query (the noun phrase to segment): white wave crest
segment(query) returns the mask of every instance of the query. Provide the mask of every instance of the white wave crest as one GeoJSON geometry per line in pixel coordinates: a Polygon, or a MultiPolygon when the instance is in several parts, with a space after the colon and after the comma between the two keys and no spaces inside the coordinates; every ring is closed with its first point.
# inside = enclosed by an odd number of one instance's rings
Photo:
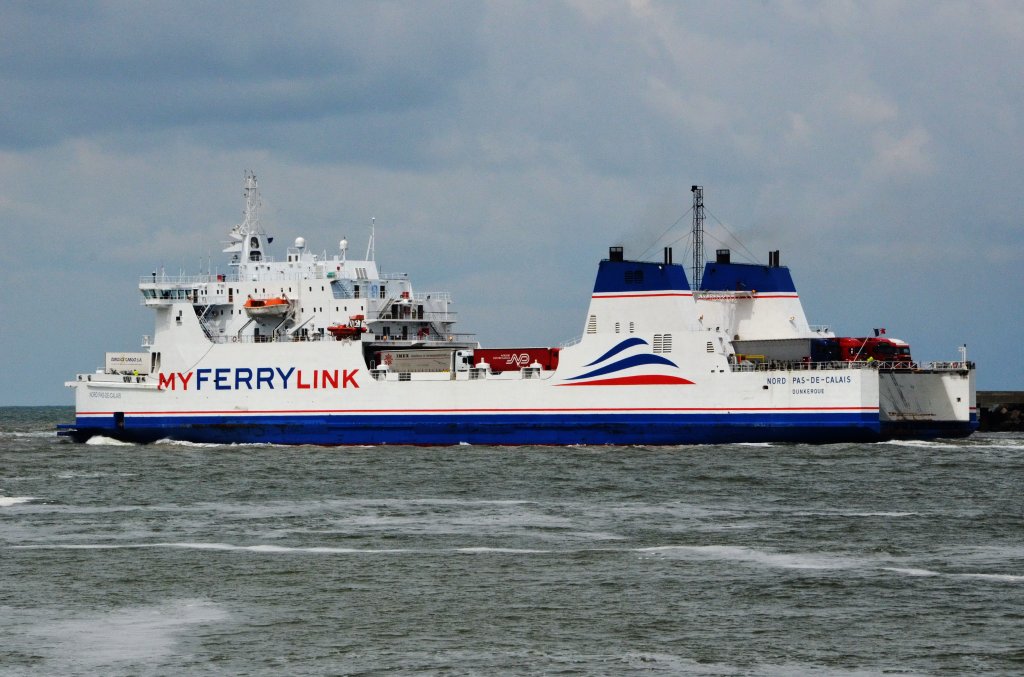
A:
{"type": "Polygon", "coordinates": [[[0,496],[0,507],[7,507],[36,500],[36,498],[31,496],[10,497],[0,496]]]}
{"type": "Polygon", "coordinates": [[[826,553],[775,553],[739,546],[713,545],[715,546],[660,546],[636,549],[640,552],[670,557],[719,560],[726,560],[772,567],[792,569],[846,569],[864,566],[864,562],[853,558],[826,553]]]}
{"type": "Polygon", "coordinates": [[[895,573],[916,577],[931,577],[944,575],[939,572],[925,569],[913,568],[887,567],[883,567],[883,570],[895,573]]]}
{"type": "Polygon", "coordinates": [[[45,431],[10,431],[0,432],[0,440],[7,437],[14,438],[33,438],[48,439],[56,437],[56,432],[51,430],[45,431]]]}
{"type": "Polygon", "coordinates": [[[175,655],[180,638],[189,626],[215,623],[220,625],[230,616],[220,605],[201,599],[181,599],[150,606],[127,607],[104,613],[98,613],[69,620],[42,621],[24,629],[22,634],[33,643],[33,650],[41,653],[46,662],[44,671],[53,674],[69,674],[80,671],[84,667],[94,674],[110,674],[109,667],[129,661],[150,661],[175,655]]]}
{"type": "Polygon", "coordinates": [[[953,575],[959,578],[964,578],[982,580],[987,580],[999,582],[1018,583],[1024,583],[1024,575],[1002,574],[978,573],[961,573],[953,575]]]}
{"type": "Polygon", "coordinates": [[[104,436],[97,435],[90,438],[86,441],[86,445],[101,446],[138,446],[133,443],[119,440],[104,436]]]}
{"type": "Polygon", "coordinates": [[[224,551],[250,552],[268,554],[285,554],[306,553],[329,554],[386,554],[410,552],[406,549],[364,549],[321,546],[301,547],[260,544],[245,546],[223,543],[182,542],[145,544],[137,547],[174,548],[224,551]]]}
{"type": "Polygon", "coordinates": [[[933,577],[940,576],[949,578],[966,579],[1012,583],[1024,583],[1024,575],[1009,574],[987,573],[942,572],[925,569],[911,568],[886,567],[883,570],[905,575],[919,577],[933,577]]]}
{"type": "Polygon", "coordinates": [[[409,549],[362,549],[319,546],[303,547],[292,547],[262,544],[244,546],[225,543],[207,542],[166,542],[162,543],[136,543],[132,544],[120,543],[53,544],[42,544],[10,546],[15,549],[30,550],[106,550],[129,549],[172,548],[217,551],[228,551],[273,554],[311,553],[322,554],[387,554],[415,552],[409,549]]]}
{"type": "Polygon", "coordinates": [[[183,440],[176,440],[165,438],[157,441],[153,444],[160,445],[177,446],[195,448],[211,448],[229,446],[225,444],[192,442],[183,440]]]}
{"type": "Polygon", "coordinates": [[[154,442],[155,445],[161,445],[176,446],[190,448],[235,448],[244,447],[249,448],[253,447],[266,448],[279,447],[283,449],[293,449],[294,445],[285,445],[269,443],[242,443],[232,442],[228,443],[208,442],[198,442],[183,440],[178,440],[167,438],[163,438],[154,442]]]}
{"type": "Polygon", "coordinates": [[[890,441],[876,443],[894,446],[900,446],[916,448],[937,449],[955,449],[964,447],[962,445],[926,440],[890,440],[890,441]]]}
{"type": "Polygon", "coordinates": [[[467,554],[547,554],[553,552],[549,550],[529,549],[501,548],[494,547],[464,547],[460,548],[456,548],[456,552],[467,554]]]}

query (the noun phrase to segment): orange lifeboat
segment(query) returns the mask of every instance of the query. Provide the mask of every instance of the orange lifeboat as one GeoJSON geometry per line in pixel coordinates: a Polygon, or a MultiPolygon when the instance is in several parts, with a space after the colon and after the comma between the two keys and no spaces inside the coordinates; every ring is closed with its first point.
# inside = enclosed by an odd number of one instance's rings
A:
{"type": "Polygon", "coordinates": [[[254,299],[250,296],[245,302],[244,307],[247,314],[252,317],[283,316],[289,311],[289,301],[285,298],[277,297],[273,297],[265,299],[254,299]]]}
{"type": "Polygon", "coordinates": [[[327,331],[337,338],[337,340],[350,339],[354,339],[359,337],[368,330],[362,323],[364,319],[364,315],[352,315],[348,324],[340,324],[327,327],[327,331]]]}

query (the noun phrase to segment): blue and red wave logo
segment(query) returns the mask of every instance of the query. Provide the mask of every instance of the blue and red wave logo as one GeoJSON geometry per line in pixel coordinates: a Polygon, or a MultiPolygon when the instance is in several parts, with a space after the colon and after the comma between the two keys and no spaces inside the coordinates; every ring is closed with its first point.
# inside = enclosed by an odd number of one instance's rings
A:
{"type": "Polygon", "coordinates": [[[692,381],[667,372],[668,368],[679,369],[677,365],[666,357],[652,353],[646,340],[636,337],[632,337],[622,341],[595,360],[584,366],[593,369],[567,379],[559,386],[610,385],[693,385],[692,381]]]}

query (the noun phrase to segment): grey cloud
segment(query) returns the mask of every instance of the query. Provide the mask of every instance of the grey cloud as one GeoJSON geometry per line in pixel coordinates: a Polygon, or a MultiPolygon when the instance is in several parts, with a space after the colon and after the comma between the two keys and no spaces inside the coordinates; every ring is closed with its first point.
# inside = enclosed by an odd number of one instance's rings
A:
{"type": "MultiPolygon", "coordinates": [[[[66,361],[46,376],[60,402],[60,381],[104,350],[131,347],[150,319],[134,302],[133,281],[156,265],[196,267],[239,216],[239,176],[248,167],[261,176],[268,225],[281,242],[302,234],[316,247],[332,246],[342,234],[364,243],[370,216],[378,217],[378,250],[385,269],[409,269],[420,285],[450,289],[460,302],[460,317],[485,340],[560,341],[579,329],[595,260],[617,243],[637,256],[689,208],[689,184],[703,183],[708,212],[726,223],[757,256],[781,247],[813,319],[849,333],[885,325],[938,359],[966,339],[988,365],[1005,363],[1000,347],[1021,322],[1011,311],[1021,293],[1024,100],[1024,9],[1016,2],[694,3],[576,0],[538,3],[5,3],[0,6],[0,223],[18,235],[19,248],[5,251],[0,278],[18,286],[57,266],[69,268],[58,283],[106,298],[116,285],[127,302],[101,312],[65,302],[61,318],[85,338],[70,352],[62,334],[41,337],[23,313],[0,339],[9,355],[25,350],[21,335],[66,361]],[[511,306],[531,321],[503,326],[511,306]]],[[[981,371],[983,387],[1018,387],[1024,373],[1014,366],[981,371]]],[[[48,306],[62,306],[66,289],[46,288],[37,297],[48,306]]],[[[40,374],[12,372],[0,378],[38,384],[40,374]]]]}
{"type": "Polygon", "coordinates": [[[451,96],[454,85],[482,63],[481,47],[473,41],[480,12],[473,4],[427,3],[410,6],[372,3],[354,5],[254,4],[113,3],[70,8],[15,5],[0,11],[0,100],[0,147],[21,148],[54,143],[66,138],[101,134],[225,125],[241,122],[280,123],[309,122],[362,113],[396,113],[428,109],[451,96]]]}

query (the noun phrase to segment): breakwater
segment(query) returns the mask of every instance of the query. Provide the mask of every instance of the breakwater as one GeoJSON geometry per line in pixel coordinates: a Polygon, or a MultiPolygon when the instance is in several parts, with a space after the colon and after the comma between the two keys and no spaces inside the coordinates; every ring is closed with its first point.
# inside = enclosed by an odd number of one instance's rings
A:
{"type": "Polygon", "coordinates": [[[1024,391],[978,391],[977,396],[980,430],[987,431],[1024,431],[1024,391]]]}

